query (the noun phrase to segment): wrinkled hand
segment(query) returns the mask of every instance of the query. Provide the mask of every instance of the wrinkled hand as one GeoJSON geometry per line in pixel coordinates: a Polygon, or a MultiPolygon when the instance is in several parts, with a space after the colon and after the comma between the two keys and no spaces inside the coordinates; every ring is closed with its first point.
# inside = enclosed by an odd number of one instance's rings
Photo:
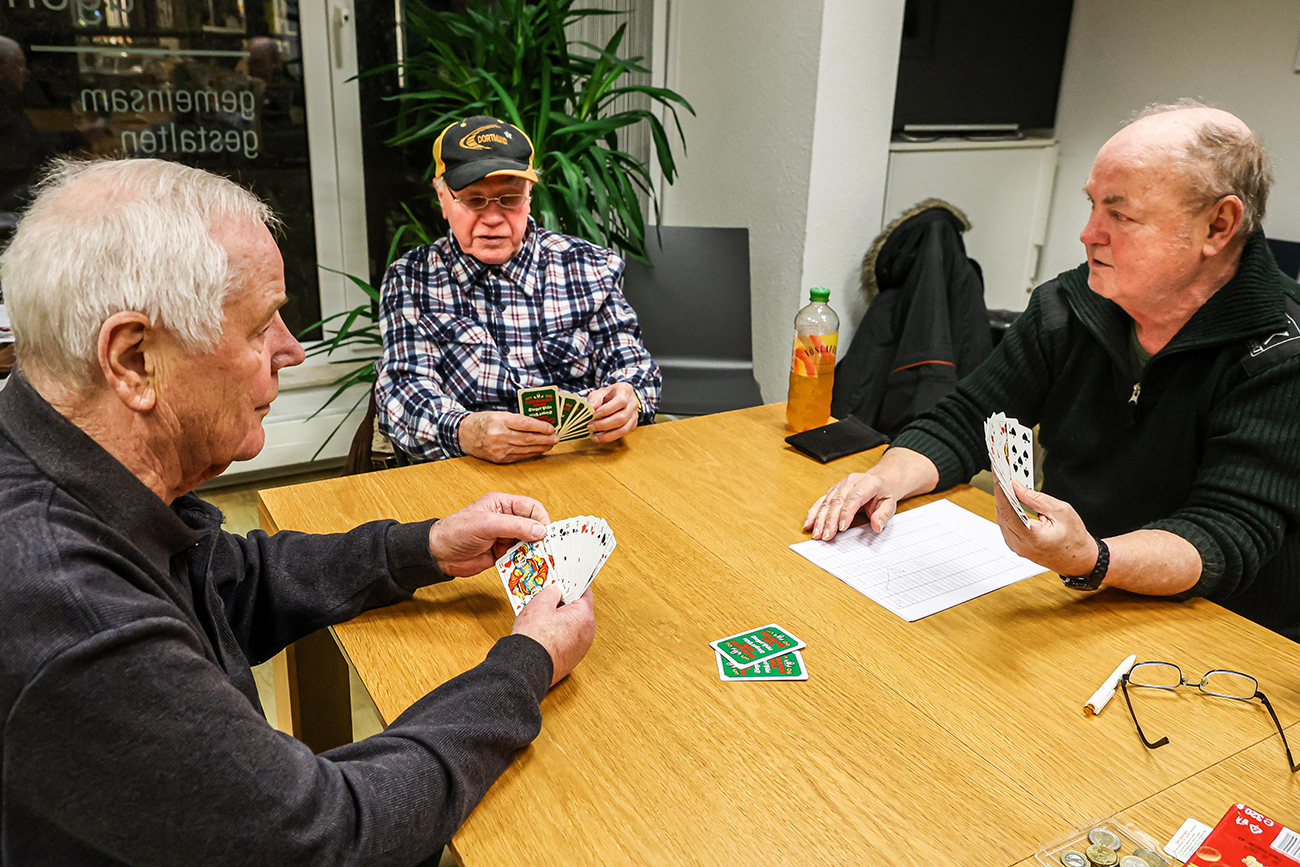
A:
{"type": "Polygon", "coordinates": [[[612,385],[594,390],[588,394],[587,399],[593,410],[594,416],[588,426],[597,442],[605,443],[619,439],[634,430],[638,423],[637,400],[633,387],[625,382],[619,382],[612,385]]]}
{"type": "Polygon", "coordinates": [[[488,568],[517,541],[535,541],[543,538],[550,519],[543,505],[532,498],[502,493],[488,493],[464,508],[433,523],[429,533],[429,551],[445,574],[458,577],[474,575],[488,568]]]}
{"type": "Polygon", "coordinates": [[[546,422],[516,413],[500,411],[485,411],[470,414],[461,422],[458,433],[461,448],[465,453],[496,463],[510,463],[540,455],[554,447],[558,441],[558,435],[555,427],[546,422]]]}
{"type": "Polygon", "coordinates": [[[558,585],[552,584],[539,590],[515,619],[511,634],[527,635],[540,643],[548,652],[553,662],[554,671],[551,687],[571,672],[587,653],[593,643],[595,631],[593,592],[589,587],[580,598],[569,604],[561,604],[562,593],[558,585]]]}
{"type": "Polygon", "coordinates": [[[877,532],[882,530],[895,513],[900,497],[890,489],[884,479],[874,473],[851,473],[835,485],[812,505],[805,520],[804,530],[812,529],[813,539],[831,540],[838,532],[847,528],[859,510],[864,510],[870,521],[872,528],[877,532]]]}
{"type": "Polygon", "coordinates": [[[1087,575],[1094,568],[1099,554],[1097,544],[1072,506],[1065,502],[1013,482],[1013,487],[1021,503],[1039,514],[1037,519],[1031,519],[1029,528],[1025,526],[1013,509],[999,484],[994,484],[998,523],[1005,541],[1013,552],[1062,575],[1073,576],[1087,575]]]}

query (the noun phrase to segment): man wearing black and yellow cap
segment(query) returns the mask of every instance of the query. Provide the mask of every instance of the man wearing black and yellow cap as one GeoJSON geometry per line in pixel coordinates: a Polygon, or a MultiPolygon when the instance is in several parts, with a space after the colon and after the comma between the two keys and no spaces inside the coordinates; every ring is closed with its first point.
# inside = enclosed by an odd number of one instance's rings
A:
{"type": "Polygon", "coordinates": [[[519,128],[493,117],[476,116],[449,125],[434,142],[435,188],[450,229],[446,237],[410,252],[390,266],[382,288],[381,315],[384,349],[378,368],[376,399],[381,431],[414,460],[434,460],[468,454],[502,464],[543,454],[558,442],[552,425],[514,412],[519,389],[549,385],[586,396],[595,413],[590,425],[594,440],[608,443],[653,420],[663,378],[642,344],[637,318],[621,292],[624,263],[615,253],[583,240],[542,229],[530,216],[531,190],[537,181],[532,143],[519,128]]]}

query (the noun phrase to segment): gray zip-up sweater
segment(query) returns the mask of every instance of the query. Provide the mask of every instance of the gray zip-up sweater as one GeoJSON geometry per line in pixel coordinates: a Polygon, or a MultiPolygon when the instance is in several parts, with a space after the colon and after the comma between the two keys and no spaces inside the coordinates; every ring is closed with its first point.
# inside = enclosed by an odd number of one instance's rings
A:
{"type": "Polygon", "coordinates": [[[377,606],[408,599],[419,586],[445,579],[429,556],[427,523],[405,525],[382,520],[336,536],[252,532],[247,539],[220,531],[220,512],[191,494],[167,506],[108,453],[49,406],[19,374],[0,395],[0,720],[0,864],[26,867],[98,865],[413,865],[435,856],[515,754],[541,731],[539,706],[552,677],[552,663],[543,646],[525,636],[502,637],[481,665],[435,689],[374,737],[315,756],[301,743],[273,729],[263,716],[250,669],[299,637],[377,606]]]}
{"type": "Polygon", "coordinates": [[[1046,453],[1042,490],[1073,505],[1092,534],[1105,538],[1142,528],[1164,529],[1186,538],[1200,552],[1203,568],[1198,584],[1177,598],[1203,596],[1294,639],[1300,641],[1300,326],[1300,286],[1280,273],[1260,230],[1246,242],[1237,273],[1194,314],[1173,339],[1138,372],[1131,348],[1133,321],[1119,306],[1089,290],[1086,264],[1037,288],[1027,308],[991,356],[938,405],[898,436],[893,444],[925,453],[940,469],[940,490],[967,479],[989,465],[981,421],[999,409],[1029,426],[1037,424],[1046,453]]]}

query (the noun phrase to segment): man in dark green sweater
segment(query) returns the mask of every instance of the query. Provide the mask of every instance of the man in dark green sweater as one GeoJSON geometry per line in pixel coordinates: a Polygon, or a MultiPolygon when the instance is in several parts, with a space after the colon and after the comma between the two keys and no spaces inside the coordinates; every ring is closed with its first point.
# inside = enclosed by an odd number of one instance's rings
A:
{"type": "Polygon", "coordinates": [[[1254,134],[1234,115],[1195,104],[1153,107],[1114,136],[1098,153],[1085,189],[1093,210],[1081,235],[1088,263],[1039,287],[996,351],[946,398],[901,433],[876,467],[841,480],[811,507],[805,523],[817,539],[830,539],[863,509],[877,531],[892,517],[900,499],[958,484],[989,465],[981,422],[997,410],[1039,428],[1045,452],[1043,493],[1016,487],[1017,495],[1040,516],[1026,529],[997,489],[999,524],[1011,549],[1059,573],[1068,586],[1092,590],[1104,584],[1138,593],[1175,598],[1202,596],[1300,641],[1300,423],[1300,286],[1279,272],[1260,228],[1271,178],[1265,156],[1254,134]]]}

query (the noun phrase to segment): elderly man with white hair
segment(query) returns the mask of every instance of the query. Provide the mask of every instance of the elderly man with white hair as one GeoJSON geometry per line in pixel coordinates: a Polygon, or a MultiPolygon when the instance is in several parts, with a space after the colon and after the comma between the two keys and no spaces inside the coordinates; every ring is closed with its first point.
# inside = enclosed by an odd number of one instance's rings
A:
{"type": "Polygon", "coordinates": [[[16,334],[19,370],[0,398],[0,714],[5,720],[0,748],[0,863],[18,865],[188,864],[193,865],[420,864],[436,854],[518,750],[539,734],[541,698],[584,656],[595,634],[591,595],[562,606],[556,589],[541,591],[479,665],[426,695],[377,736],[318,755],[266,723],[250,669],[298,638],[371,608],[410,598],[417,587],[484,570],[514,539],[539,539],[549,518],[540,502],[494,493],[441,520],[408,525],[382,520],[336,536],[225,534],[220,513],[190,492],[196,485],[260,451],[279,370],[304,358],[277,311],[286,301],[282,260],[268,228],[273,216],[260,201],[228,180],[177,164],[143,160],[63,164],[47,179],[0,262],[0,274],[16,334]]]}
{"type": "Polygon", "coordinates": [[[997,491],[999,525],[1011,549],[1059,573],[1067,586],[1086,591],[1106,585],[1156,597],[1206,597],[1285,635],[1300,641],[1300,373],[1300,287],[1277,269],[1261,229],[1270,180],[1265,153],[1243,121],[1224,111],[1186,102],[1152,107],[1110,139],[1098,153],[1085,188],[1092,212],[1081,236],[1088,262],[1041,286],[992,356],[959,384],[955,392],[903,431],[875,467],[842,480],[810,508],[804,524],[816,538],[831,539],[862,510],[879,531],[904,498],[954,485],[989,467],[981,422],[997,410],[1039,429],[1046,456],[1042,493],[1014,487],[1020,500],[1039,514],[1027,527],[1013,514],[1001,490],[997,491]]]}

